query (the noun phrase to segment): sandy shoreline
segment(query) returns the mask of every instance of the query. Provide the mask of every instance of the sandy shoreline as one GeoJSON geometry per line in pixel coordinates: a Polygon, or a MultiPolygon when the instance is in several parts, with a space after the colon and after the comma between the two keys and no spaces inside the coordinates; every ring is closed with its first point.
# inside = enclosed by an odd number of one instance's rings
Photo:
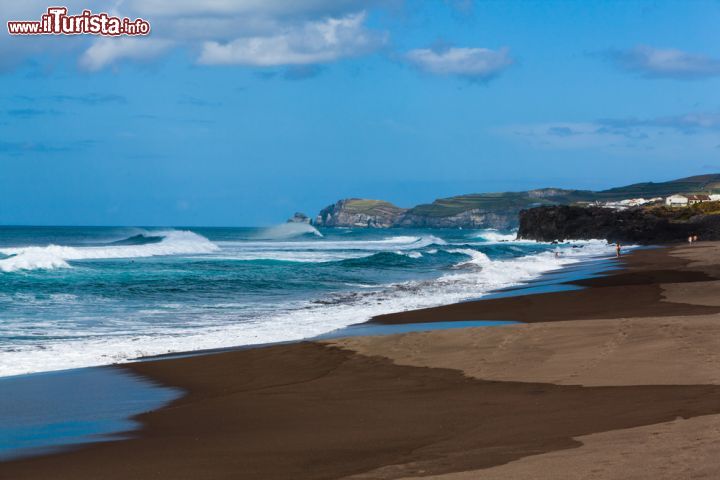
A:
{"type": "Polygon", "coordinates": [[[720,317],[720,243],[702,242],[697,245],[638,251],[624,259],[625,268],[604,277],[575,282],[587,289],[483,300],[377,317],[372,321],[383,323],[471,320],[519,320],[527,324],[500,327],[450,330],[303,343],[125,365],[120,368],[189,392],[168,407],[138,416],[144,427],[135,439],[89,445],[78,450],[0,464],[0,478],[107,479],[147,478],[232,479],[389,479],[427,477],[455,480],[475,478],[717,478],[720,474],[720,317]]]}

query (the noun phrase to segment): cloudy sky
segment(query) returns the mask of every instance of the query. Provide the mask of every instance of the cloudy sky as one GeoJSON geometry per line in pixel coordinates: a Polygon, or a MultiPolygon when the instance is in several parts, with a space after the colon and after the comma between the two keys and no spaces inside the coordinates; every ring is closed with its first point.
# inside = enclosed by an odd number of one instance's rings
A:
{"type": "MultiPolygon", "coordinates": [[[[67,1],[70,14],[87,8],[150,21],[153,33],[147,38],[101,38],[89,36],[11,37],[3,30],[0,40],[0,224],[167,225],[264,225],[280,222],[297,210],[311,214],[342,197],[384,198],[406,206],[456,194],[546,187],[603,188],[639,181],[662,180],[720,170],[720,1],[649,1],[291,0],[147,0],[67,1]]],[[[0,20],[37,20],[50,4],[36,0],[0,0],[0,20]]]]}

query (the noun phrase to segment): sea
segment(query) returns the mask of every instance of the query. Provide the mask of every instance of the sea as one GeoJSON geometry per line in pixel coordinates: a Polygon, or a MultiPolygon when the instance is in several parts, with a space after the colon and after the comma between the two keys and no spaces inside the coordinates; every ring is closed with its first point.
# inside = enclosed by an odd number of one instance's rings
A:
{"type": "Polygon", "coordinates": [[[306,339],[364,322],[376,315],[480,298],[492,291],[519,285],[567,265],[609,257],[615,253],[605,241],[581,241],[556,244],[517,240],[513,231],[446,229],[395,229],[315,228],[309,224],[289,223],[265,228],[0,227],[0,377],[118,363],[152,355],[306,339]]]}

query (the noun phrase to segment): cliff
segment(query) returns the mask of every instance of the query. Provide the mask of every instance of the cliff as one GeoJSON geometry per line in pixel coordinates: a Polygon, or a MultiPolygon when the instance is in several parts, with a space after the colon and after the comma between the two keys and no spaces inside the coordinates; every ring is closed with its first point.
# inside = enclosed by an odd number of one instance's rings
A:
{"type": "Polygon", "coordinates": [[[520,211],[518,238],[542,241],[551,241],[569,239],[603,239],[613,242],[645,244],[653,244],[684,241],[691,235],[697,235],[703,240],[720,240],[720,202],[710,202],[692,207],[674,209],[663,207],[644,208],[640,207],[624,210],[619,210],[597,207],[565,206],[567,205],[539,207],[520,211]]]}
{"type": "Polygon", "coordinates": [[[386,228],[394,226],[396,221],[405,210],[396,206],[389,202],[379,200],[357,199],[354,198],[342,200],[321,210],[314,222],[315,226],[336,227],[357,227],[386,228]]]}
{"type": "Polygon", "coordinates": [[[362,199],[344,199],[321,210],[314,221],[314,225],[328,227],[365,227],[380,228],[399,227],[422,228],[490,228],[507,229],[516,227],[520,210],[535,205],[552,204],[575,201],[586,197],[582,191],[555,189],[543,189],[530,191],[472,194],[435,200],[432,204],[424,204],[408,209],[404,209],[385,201],[362,199]]]}
{"type": "Polygon", "coordinates": [[[419,205],[406,211],[397,221],[397,226],[412,227],[457,228],[487,228],[506,229],[518,227],[518,215],[521,210],[533,206],[574,202],[586,198],[591,192],[576,190],[569,190],[548,188],[528,191],[471,194],[435,200],[432,204],[419,205]]]}
{"type": "Polygon", "coordinates": [[[323,209],[314,220],[314,225],[329,227],[363,227],[380,228],[399,227],[422,228],[487,228],[508,229],[517,227],[520,211],[542,206],[587,204],[593,202],[615,201],[642,197],[646,198],[661,197],[677,193],[684,193],[720,191],[720,174],[709,174],[662,182],[645,182],[599,191],[547,188],[515,192],[479,193],[438,199],[430,203],[404,209],[386,201],[351,198],[340,201],[323,209]]]}

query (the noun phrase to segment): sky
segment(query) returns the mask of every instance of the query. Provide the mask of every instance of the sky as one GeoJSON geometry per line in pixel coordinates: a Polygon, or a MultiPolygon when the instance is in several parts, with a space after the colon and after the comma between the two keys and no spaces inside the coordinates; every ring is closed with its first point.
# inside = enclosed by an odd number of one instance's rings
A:
{"type": "Polygon", "coordinates": [[[148,37],[48,36],[10,36],[4,26],[7,20],[38,20],[50,4],[35,0],[0,0],[0,225],[111,225],[244,226],[279,224],[298,210],[311,215],[339,199],[353,197],[386,199],[404,207],[458,194],[550,187],[600,189],[643,181],[660,181],[720,170],[720,1],[386,0],[145,0],[65,2],[72,15],[86,9],[148,20],[152,29],[148,37]]]}

